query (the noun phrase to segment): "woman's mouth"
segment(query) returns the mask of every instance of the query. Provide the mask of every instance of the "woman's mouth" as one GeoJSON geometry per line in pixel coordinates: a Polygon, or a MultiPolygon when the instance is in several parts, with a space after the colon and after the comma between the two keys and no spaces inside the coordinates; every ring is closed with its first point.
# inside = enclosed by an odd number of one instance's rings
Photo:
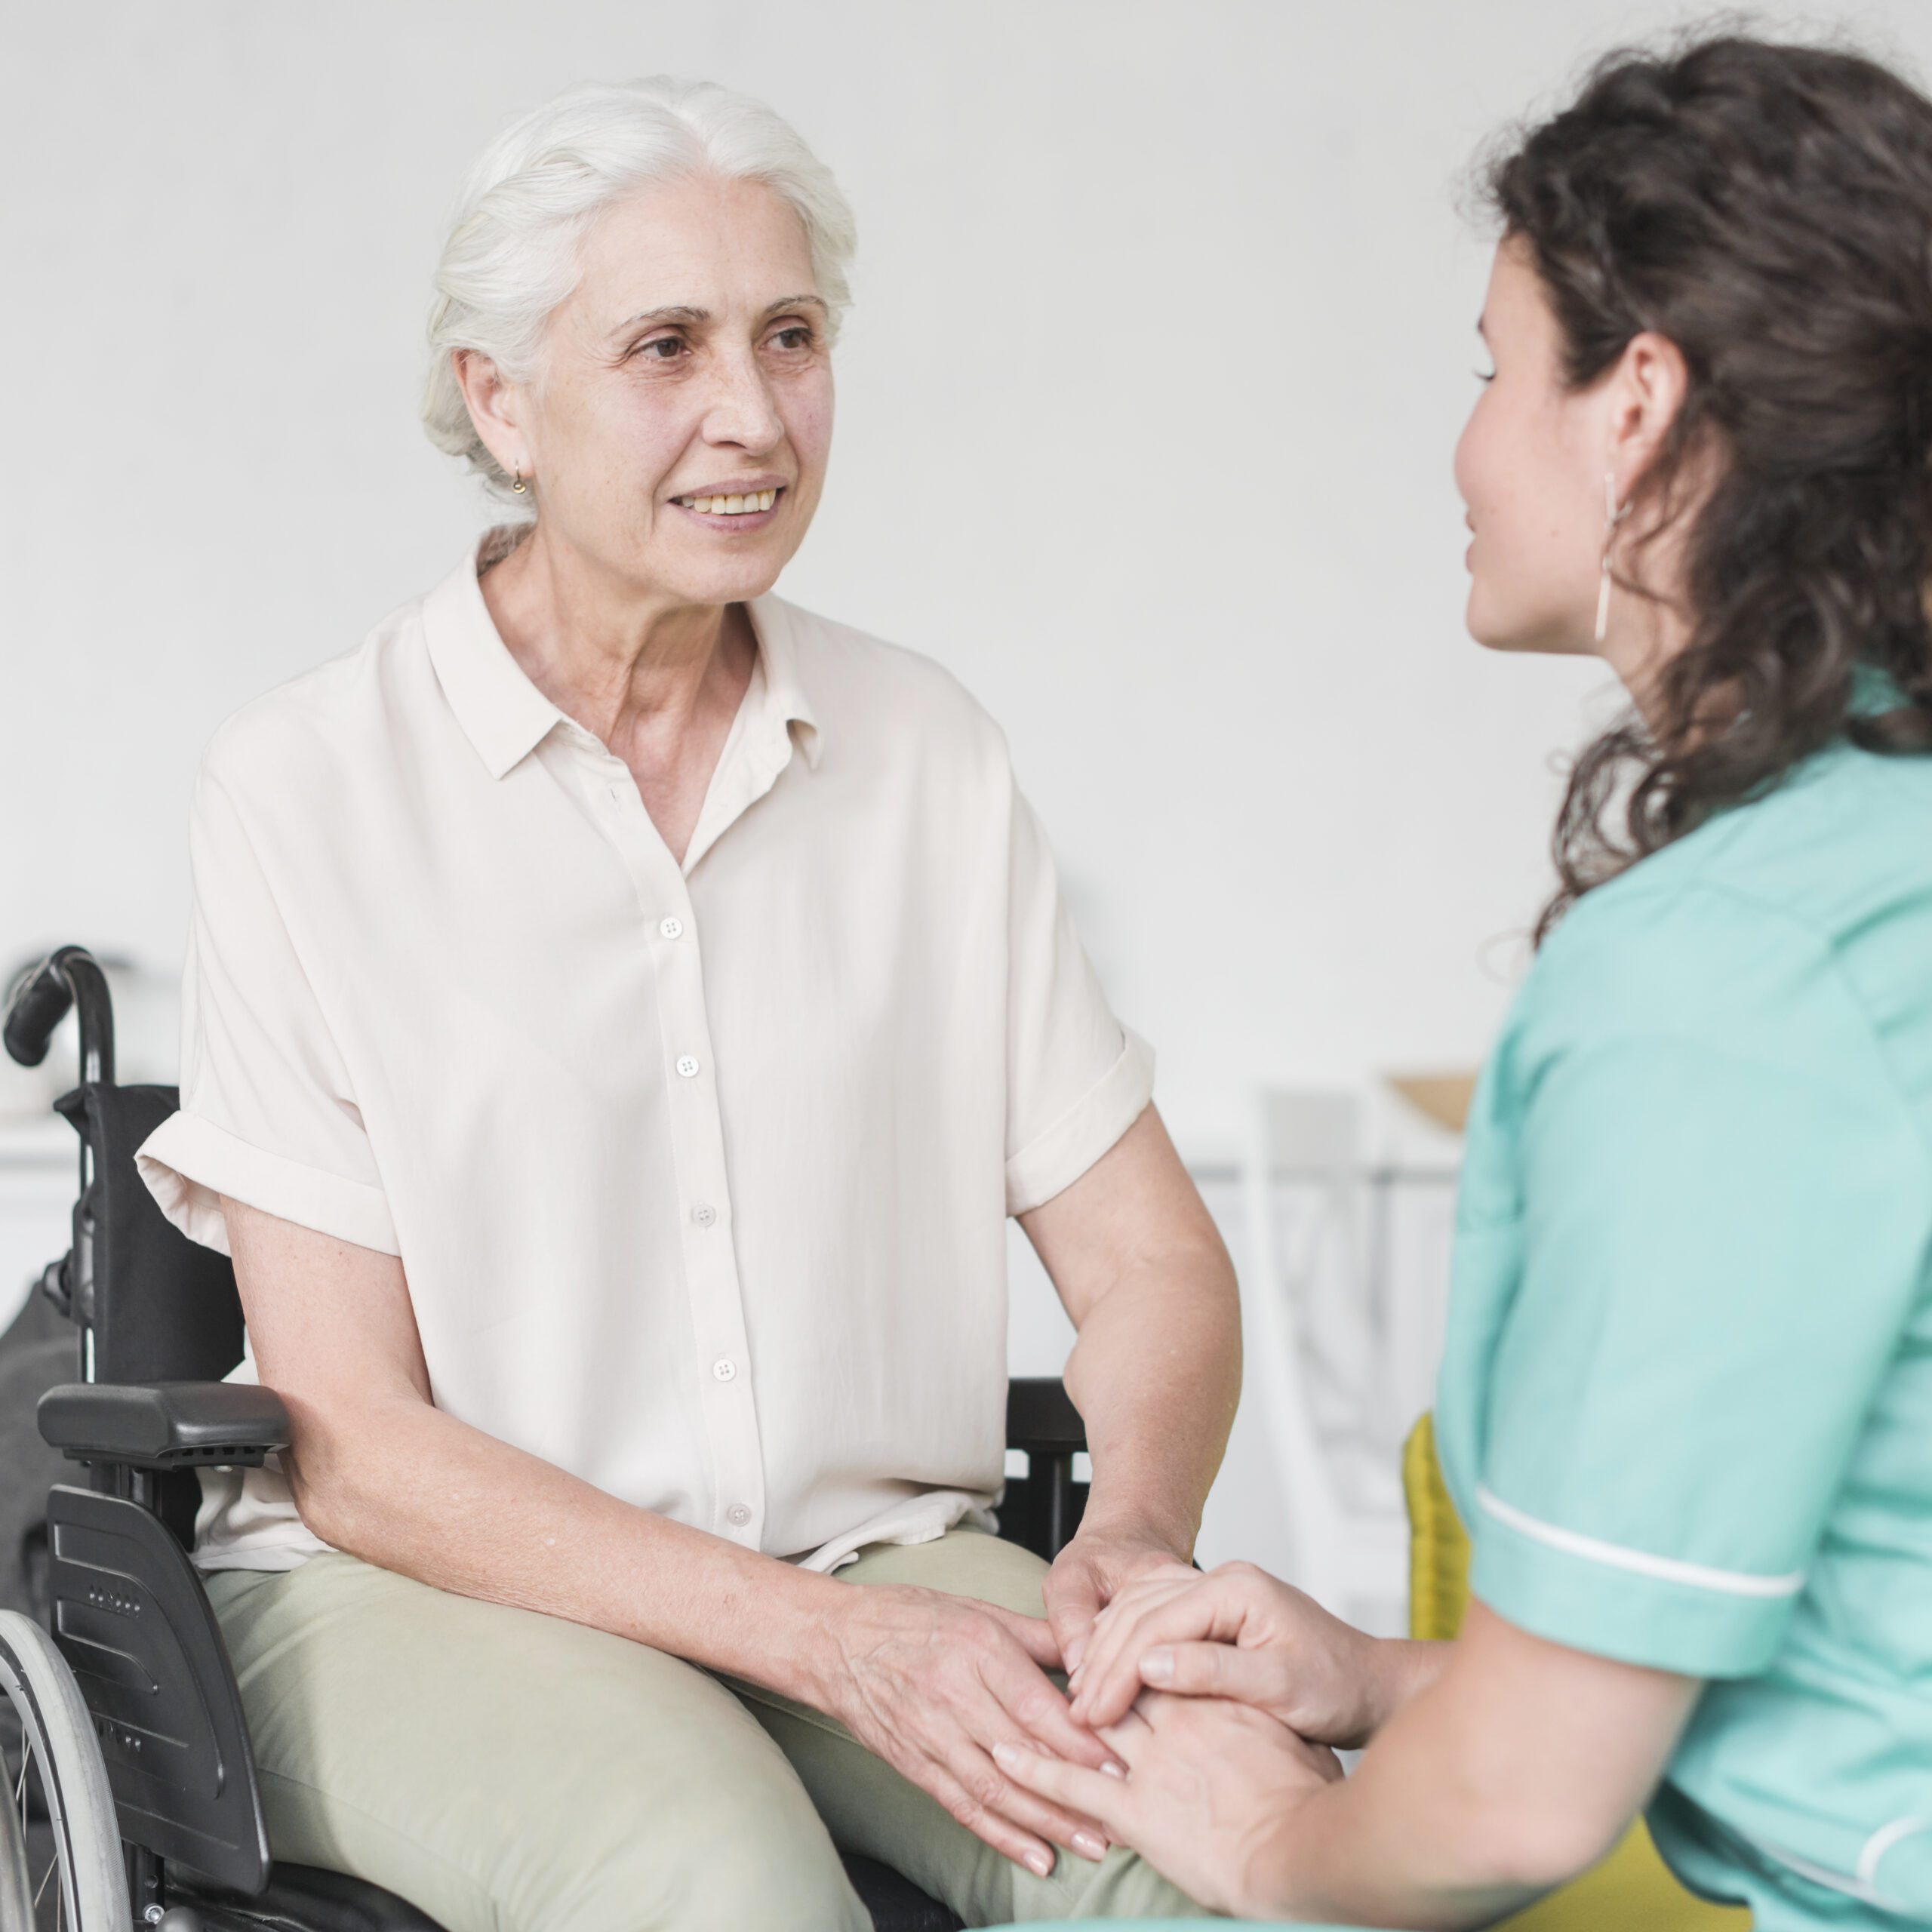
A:
{"type": "Polygon", "coordinates": [[[733,522],[755,520],[771,512],[778,497],[783,494],[782,487],[740,493],[682,496],[674,500],[678,507],[714,522],[733,522]]]}

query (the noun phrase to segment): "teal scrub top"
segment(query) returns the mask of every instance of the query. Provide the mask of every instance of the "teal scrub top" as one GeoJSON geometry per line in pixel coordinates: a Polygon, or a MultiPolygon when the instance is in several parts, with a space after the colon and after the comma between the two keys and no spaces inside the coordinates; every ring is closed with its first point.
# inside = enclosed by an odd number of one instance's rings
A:
{"type": "Polygon", "coordinates": [[[1694,1890],[1750,1906],[1757,1930],[1932,1923],[1932,757],[1886,758],[1838,744],[1807,761],[1767,796],[1725,813],[1583,898],[1540,950],[1477,1090],[1467,1149],[1436,1430],[1446,1478],[1473,1542],[1473,1594],[1518,1628],[1581,1651],[1708,1680],[1649,1815],[1660,1850],[1694,1890]]]}

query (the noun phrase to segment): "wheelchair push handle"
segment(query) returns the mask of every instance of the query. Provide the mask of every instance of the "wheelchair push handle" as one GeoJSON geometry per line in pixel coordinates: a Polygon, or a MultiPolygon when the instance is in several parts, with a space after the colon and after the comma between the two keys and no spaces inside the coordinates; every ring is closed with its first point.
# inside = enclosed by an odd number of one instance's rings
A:
{"type": "Polygon", "coordinates": [[[105,976],[93,956],[82,946],[69,946],[59,948],[40,964],[23,974],[11,994],[1,1036],[8,1055],[22,1066],[37,1066],[45,1060],[54,1031],[72,1007],[78,1007],[82,1082],[112,1082],[114,1077],[114,1048],[111,999],[105,976]]]}

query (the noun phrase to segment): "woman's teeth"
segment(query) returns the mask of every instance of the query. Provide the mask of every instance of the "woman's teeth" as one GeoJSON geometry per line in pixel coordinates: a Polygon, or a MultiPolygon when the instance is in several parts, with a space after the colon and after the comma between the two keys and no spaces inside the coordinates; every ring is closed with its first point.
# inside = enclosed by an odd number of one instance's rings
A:
{"type": "Polygon", "coordinates": [[[681,497],[676,500],[680,505],[701,514],[734,516],[754,513],[771,509],[778,493],[775,488],[740,495],[722,495],[681,497]]]}

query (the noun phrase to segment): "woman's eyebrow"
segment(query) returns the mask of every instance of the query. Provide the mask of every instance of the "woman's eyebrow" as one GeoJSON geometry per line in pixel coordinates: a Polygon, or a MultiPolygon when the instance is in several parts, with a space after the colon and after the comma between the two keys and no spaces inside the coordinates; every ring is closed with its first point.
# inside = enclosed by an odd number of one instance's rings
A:
{"type": "MultiPolygon", "coordinates": [[[[617,334],[638,326],[676,323],[696,326],[713,320],[712,312],[699,306],[678,304],[662,306],[636,313],[616,326],[612,333],[617,334]]],[[[768,304],[761,313],[764,318],[787,309],[809,306],[824,311],[828,305],[814,293],[801,293],[782,297],[768,304]]]]}
{"type": "Polygon", "coordinates": [[[675,322],[699,324],[711,320],[711,312],[702,308],[685,305],[669,305],[637,313],[617,325],[613,334],[641,325],[675,322]]]}

